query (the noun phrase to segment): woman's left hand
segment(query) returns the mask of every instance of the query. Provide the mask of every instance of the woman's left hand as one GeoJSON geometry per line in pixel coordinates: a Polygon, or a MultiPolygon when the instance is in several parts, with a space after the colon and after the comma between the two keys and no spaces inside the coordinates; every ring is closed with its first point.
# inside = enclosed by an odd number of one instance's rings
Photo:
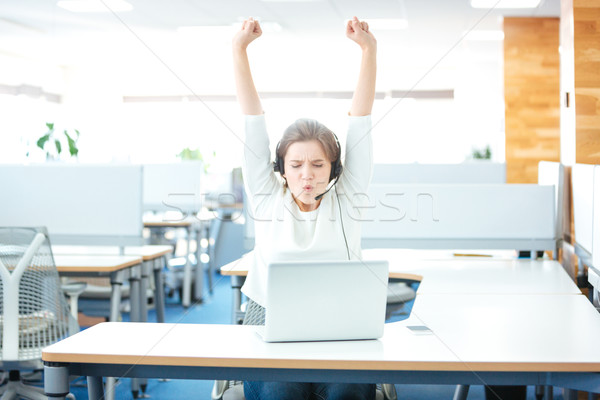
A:
{"type": "Polygon", "coordinates": [[[363,50],[376,47],[376,40],[373,34],[369,30],[368,23],[364,21],[360,21],[356,16],[352,18],[354,19],[348,21],[346,28],[346,36],[355,42],[360,45],[363,50]]]}

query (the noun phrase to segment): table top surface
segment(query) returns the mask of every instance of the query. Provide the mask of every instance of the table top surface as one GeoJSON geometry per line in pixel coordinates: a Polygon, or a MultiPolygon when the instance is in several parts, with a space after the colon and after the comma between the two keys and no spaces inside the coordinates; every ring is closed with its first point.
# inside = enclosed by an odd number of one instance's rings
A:
{"type": "MultiPolygon", "coordinates": [[[[418,294],[581,294],[580,290],[563,268],[557,261],[546,259],[537,260],[512,258],[502,253],[491,257],[455,256],[438,252],[425,253],[391,249],[371,249],[363,251],[363,259],[383,259],[389,261],[390,278],[415,280],[420,282],[418,294]]],[[[246,276],[251,262],[251,252],[241,258],[221,267],[221,274],[232,276],[246,276]]]]}
{"type": "MultiPolygon", "coordinates": [[[[91,246],[69,245],[52,245],[52,251],[54,255],[81,255],[85,256],[92,255],[111,255],[121,255],[119,246],[91,246]]],[[[141,256],[144,261],[152,260],[163,256],[172,252],[174,246],[168,245],[146,245],[142,246],[128,246],[124,248],[124,255],[129,256],[141,256]]]]}
{"type": "Polygon", "coordinates": [[[143,260],[141,256],[119,255],[59,255],[53,256],[59,273],[68,273],[77,272],[86,273],[90,272],[99,273],[108,273],[117,271],[141,264],[143,260]]]}
{"type": "Polygon", "coordinates": [[[105,323],[99,324],[44,349],[42,359],[51,362],[148,365],[313,369],[443,371],[525,371],[600,372],[600,346],[589,346],[600,331],[600,315],[583,295],[429,295],[417,297],[411,316],[407,320],[386,325],[384,336],[380,340],[289,343],[264,343],[251,326],[184,324],[105,323]],[[423,324],[431,328],[432,334],[419,335],[412,333],[406,326],[423,324]]]}
{"type": "Polygon", "coordinates": [[[148,213],[144,214],[143,221],[145,227],[185,227],[183,228],[193,227],[198,228],[208,223],[217,216],[217,211],[204,211],[196,214],[182,214],[177,212],[169,213],[171,212],[154,214],[148,213]]]}

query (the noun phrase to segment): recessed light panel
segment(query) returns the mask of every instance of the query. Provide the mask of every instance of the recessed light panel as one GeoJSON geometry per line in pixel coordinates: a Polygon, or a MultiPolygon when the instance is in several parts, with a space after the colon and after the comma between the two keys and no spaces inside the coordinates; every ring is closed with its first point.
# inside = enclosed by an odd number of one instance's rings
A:
{"type": "Polygon", "coordinates": [[[72,12],[86,13],[87,12],[91,13],[106,12],[121,12],[130,11],[134,8],[131,4],[123,0],[61,0],[57,2],[57,6],[72,12]]]}
{"type": "Polygon", "coordinates": [[[473,8],[496,9],[503,9],[534,8],[538,7],[540,3],[540,0],[470,0],[470,3],[473,8]]]}

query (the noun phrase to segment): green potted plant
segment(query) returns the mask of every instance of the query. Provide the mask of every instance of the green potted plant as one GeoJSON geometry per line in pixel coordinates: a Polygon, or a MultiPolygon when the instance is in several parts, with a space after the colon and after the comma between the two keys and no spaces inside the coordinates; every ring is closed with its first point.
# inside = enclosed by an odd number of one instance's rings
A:
{"type": "Polygon", "coordinates": [[[489,145],[488,145],[483,149],[473,149],[471,155],[474,160],[491,160],[491,149],[489,145]]]}
{"type": "MultiPolygon", "coordinates": [[[[36,143],[37,147],[44,151],[46,155],[46,160],[59,159],[63,149],[60,134],[55,133],[54,123],[45,123],[48,131],[39,138],[36,143]]],[[[66,128],[61,134],[67,139],[68,150],[71,157],[78,157],[78,150],[77,144],[81,133],[76,129],[74,130],[75,134],[69,134],[66,128]]]]}
{"type": "MultiPolygon", "coordinates": [[[[175,155],[183,161],[202,161],[205,173],[208,173],[208,168],[209,170],[210,165],[206,160],[205,162],[203,155],[199,149],[191,149],[187,147],[180,152],[181,153],[175,155]]],[[[213,150],[212,157],[214,158],[216,155],[213,150]]]]}

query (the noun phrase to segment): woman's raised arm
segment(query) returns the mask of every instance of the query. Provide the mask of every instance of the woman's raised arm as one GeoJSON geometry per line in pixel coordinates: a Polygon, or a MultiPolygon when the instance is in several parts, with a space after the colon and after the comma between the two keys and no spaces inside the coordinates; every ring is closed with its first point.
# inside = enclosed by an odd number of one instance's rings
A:
{"type": "Polygon", "coordinates": [[[356,16],[346,24],[346,36],[358,44],[362,50],[362,57],[358,82],[353,97],[350,111],[350,115],[355,116],[362,116],[371,114],[375,96],[376,68],[376,61],[377,43],[375,37],[370,31],[367,23],[359,21],[356,16]]]}
{"type": "Polygon", "coordinates": [[[261,36],[262,32],[259,22],[251,18],[244,21],[240,31],[238,31],[232,41],[234,74],[236,86],[237,97],[243,114],[248,115],[258,115],[263,114],[261,102],[253,81],[247,54],[247,47],[252,41],[261,36]]]}

